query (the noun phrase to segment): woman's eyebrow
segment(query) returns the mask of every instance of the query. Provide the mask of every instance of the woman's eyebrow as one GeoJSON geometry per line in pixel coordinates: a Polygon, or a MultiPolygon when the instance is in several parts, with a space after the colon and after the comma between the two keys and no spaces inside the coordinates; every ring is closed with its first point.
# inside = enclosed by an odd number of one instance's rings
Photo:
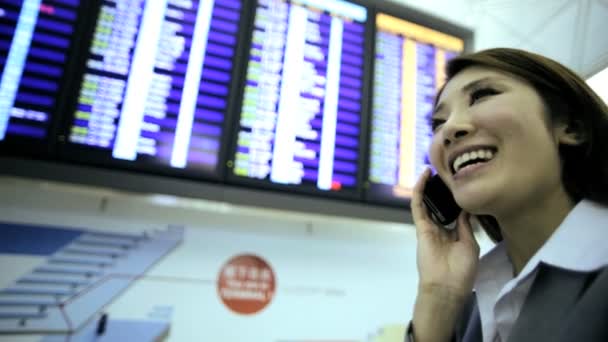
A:
{"type": "Polygon", "coordinates": [[[468,93],[477,88],[482,84],[495,81],[499,81],[502,79],[501,78],[494,76],[488,76],[470,82],[461,88],[463,93],[468,93]]]}

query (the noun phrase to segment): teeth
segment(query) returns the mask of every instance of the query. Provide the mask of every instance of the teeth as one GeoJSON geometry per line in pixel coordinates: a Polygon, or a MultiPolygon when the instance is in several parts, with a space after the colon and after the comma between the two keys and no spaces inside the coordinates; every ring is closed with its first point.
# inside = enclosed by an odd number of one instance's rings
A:
{"type": "Polygon", "coordinates": [[[453,164],[453,168],[455,172],[458,172],[463,164],[471,160],[481,159],[488,160],[492,159],[494,155],[493,151],[486,149],[474,151],[464,153],[456,158],[453,164]]]}

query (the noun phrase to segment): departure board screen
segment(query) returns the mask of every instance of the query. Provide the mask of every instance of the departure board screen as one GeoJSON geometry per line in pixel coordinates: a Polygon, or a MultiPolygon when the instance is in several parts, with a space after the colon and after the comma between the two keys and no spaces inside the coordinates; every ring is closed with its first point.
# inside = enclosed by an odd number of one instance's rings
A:
{"type": "Polygon", "coordinates": [[[108,158],[139,167],[152,165],[157,168],[172,170],[184,169],[202,175],[214,175],[217,171],[225,119],[229,101],[242,9],[242,0],[104,0],[102,2],[81,83],[77,103],[69,131],[69,143],[103,151],[108,158]]]}
{"type": "Polygon", "coordinates": [[[53,118],[57,111],[59,93],[62,85],[66,65],[80,5],[79,0],[22,0],[24,1],[13,0],[0,2],[0,145],[15,138],[30,138],[35,141],[47,139],[53,118]]]}
{"type": "Polygon", "coordinates": [[[302,189],[342,192],[358,189],[360,135],[364,74],[364,63],[367,8],[345,1],[303,0],[295,1],[259,0],[256,9],[250,54],[247,69],[232,173],[234,177],[258,181],[263,183],[288,185],[302,189]]]}
{"type": "Polygon", "coordinates": [[[376,18],[376,44],[375,48],[371,137],[367,198],[383,201],[401,201],[411,198],[413,187],[418,177],[429,163],[428,158],[428,151],[432,135],[432,131],[427,119],[432,110],[435,93],[445,81],[445,62],[463,51],[464,43],[461,38],[449,35],[379,12],[376,18]]]}

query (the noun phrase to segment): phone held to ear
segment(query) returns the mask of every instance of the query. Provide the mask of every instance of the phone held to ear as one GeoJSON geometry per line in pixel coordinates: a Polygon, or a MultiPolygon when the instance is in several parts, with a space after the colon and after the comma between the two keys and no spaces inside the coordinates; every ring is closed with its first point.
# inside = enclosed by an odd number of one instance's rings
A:
{"type": "Polygon", "coordinates": [[[455,228],[457,218],[462,210],[455,201],[451,192],[447,186],[436,173],[426,183],[423,195],[423,200],[429,211],[431,218],[439,225],[446,229],[451,230],[455,228]]]}

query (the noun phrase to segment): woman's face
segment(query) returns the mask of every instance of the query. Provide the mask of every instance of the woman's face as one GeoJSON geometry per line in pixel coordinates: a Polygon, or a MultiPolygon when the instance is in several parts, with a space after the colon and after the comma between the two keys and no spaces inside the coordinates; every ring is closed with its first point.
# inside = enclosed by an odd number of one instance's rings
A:
{"type": "Polygon", "coordinates": [[[561,187],[561,169],[558,148],[562,127],[550,127],[542,100],[532,86],[522,79],[493,69],[475,66],[467,68],[459,73],[447,83],[439,99],[432,117],[434,134],[430,150],[431,162],[441,177],[452,191],[457,202],[464,209],[474,214],[488,214],[498,216],[512,212],[544,198],[561,187]]]}

